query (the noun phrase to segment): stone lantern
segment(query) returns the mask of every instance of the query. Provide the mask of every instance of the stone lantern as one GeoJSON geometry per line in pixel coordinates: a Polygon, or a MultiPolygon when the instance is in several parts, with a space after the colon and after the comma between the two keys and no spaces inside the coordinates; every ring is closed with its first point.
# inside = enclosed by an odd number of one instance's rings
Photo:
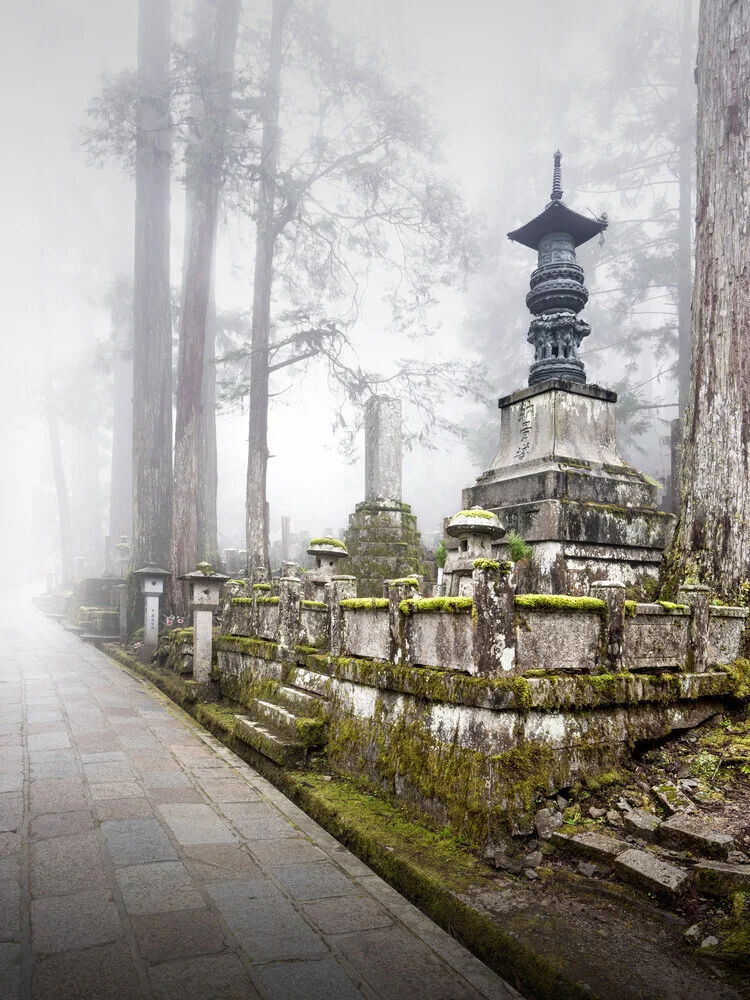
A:
{"type": "Polygon", "coordinates": [[[492,545],[505,535],[506,530],[494,513],[477,506],[457,513],[450,519],[446,531],[449,536],[458,540],[458,549],[449,549],[444,573],[447,596],[473,596],[473,584],[472,579],[475,561],[482,559],[490,560],[493,558],[492,545]]]}
{"type": "Polygon", "coordinates": [[[122,535],[116,547],[116,562],[118,566],[118,574],[122,580],[126,575],[131,556],[131,545],[129,540],[126,535],[122,535]]]}
{"type": "Polygon", "coordinates": [[[159,631],[159,600],[164,590],[164,579],[170,576],[170,572],[155,566],[147,566],[135,571],[133,575],[140,577],[141,591],[145,598],[144,621],[144,640],[141,649],[141,659],[148,659],[158,643],[159,631]]]}
{"type": "Polygon", "coordinates": [[[336,576],[340,575],[339,564],[341,560],[348,558],[349,554],[345,543],[332,537],[313,538],[308,545],[307,553],[315,558],[315,567],[307,576],[306,581],[312,586],[307,588],[306,596],[321,600],[324,598],[326,585],[336,576]]]}
{"type": "Polygon", "coordinates": [[[212,635],[213,613],[220,609],[220,587],[231,577],[213,571],[209,563],[201,561],[193,572],[181,576],[179,579],[190,583],[190,601],[189,606],[193,619],[193,673],[196,681],[207,682],[210,678],[212,659],[212,635]]]}

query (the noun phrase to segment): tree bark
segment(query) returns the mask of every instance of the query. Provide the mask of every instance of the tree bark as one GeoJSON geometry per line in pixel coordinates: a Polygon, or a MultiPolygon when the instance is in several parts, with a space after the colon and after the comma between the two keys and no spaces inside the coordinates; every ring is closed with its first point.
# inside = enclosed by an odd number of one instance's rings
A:
{"type": "Polygon", "coordinates": [[[691,392],[687,415],[681,479],[682,496],[679,520],[667,562],[667,585],[673,587],[687,577],[710,586],[717,595],[733,600],[746,595],[750,561],[750,480],[748,464],[750,441],[750,298],[747,291],[750,278],[750,150],[748,146],[748,115],[750,111],[750,1],[715,0],[701,5],[699,26],[696,268],[693,305],[691,392]]]}
{"type": "Polygon", "coordinates": [[[139,0],[137,126],[134,289],[133,414],[133,569],[150,563],[169,568],[172,552],[172,359],[170,293],[170,124],[167,92],[170,66],[170,21],[168,0],[139,0]]]}
{"type": "Polygon", "coordinates": [[[200,558],[210,563],[214,568],[223,570],[223,560],[219,550],[217,504],[218,472],[216,416],[216,312],[215,289],[215,251],[207,319],[203,367],[201,423],[201,452],[202,474],[199,481],[198,504],[198,549],[200,558]]]}
{"type": "Polygon", "coordinates": [[[679,418],[683,419],[688,403],[690,388],[691,348],[692,335],[691,326],[691,308],[693,271],[692,212],[693,167],[695,148],[693,32],[693,17],[692,0],[683,0],[681,68],[680,76],[679,163],[678,275],[678,386],[679,418]]]}
{"type": "Polygon", "coordinates": [[[133,485],[132,462],[133,408],[133,355],[131,337],[119,330],[114,352],[113,419],[110,494],[109,525],[110,548],[109,562],[112,566],[116,553],[116,547],[123,534],[130,539],[132,535],[132,497],[133,485]]]}
{"type": "Polygon", "coordinates": [[[52,381],[47,371],[44,384],[45,405],[50,445],[51,460],[57,500],[61,565],[61,581],[64,586],[73,580],[73,560],[72,531],[69,499],[63,460],[58,417],[52,381]]]}
{"type": "Polygon", "coordinates": [[[280,83],[283,58],[282,45],[285,19],[293,0],[273,0],[270,45],[263,120],[253,296],[250,372],[250,399],[246,512],[246,536],[249,571],[262,566],[269,566],[269,532],[266,496],[268,449],[269,360],[270,314],[274,271],[273,258],[276,235],[275,202],[278,176],[280,83]]]}
{"type": "MultiPolygon", "coordinates": [[[[203,141],[194,135],[188,161],[186,200],[189,228],[187,233],[179,343],[175,446],[174,495],[174,572],[180,574],[192,570],[203,553],[199,552],[200,522],[202,510],[201,495],[208,486],[204,479],[210,473],[204,466],[206,431],[205,423],[206,387],[205,352],[217,227],[219,194],[222,181],[222,144],[216,139],[229,105],[241,0],[223,0],[217,7],[212,43],[207,46],[204,39],[197,38],[196,50],[209,51],[213,73],[207,87],[207,96],[198,113],[206,119],[203,141]]],[[[201,1],[196,6],[196,31],[202,34],[201,15],[201,1]]]]}

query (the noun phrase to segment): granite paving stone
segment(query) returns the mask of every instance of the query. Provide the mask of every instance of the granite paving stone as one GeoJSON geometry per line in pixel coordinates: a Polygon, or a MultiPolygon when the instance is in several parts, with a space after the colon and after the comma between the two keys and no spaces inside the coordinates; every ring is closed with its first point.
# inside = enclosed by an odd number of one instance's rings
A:
{"type": "Polygon", "coordinates": [[[364,1000],[364,996],[338,962],[331,958],[318,961],[271,963],[258,969],[257,976],[261,984],[272,1000],[364,1000]]]}
{"type": "Polygon", "coordinates": [[[195,887],[185,866],[180,861],[138,865],[117,869],[117,879],[126,909],[129,913],[140,915],[201,908],[205,905],[203,897],[195,887]]]}
{"type": "Polygon", "coordinates": [[[0,996],[7,1000],[19,1000],[20,994],[20,970],[21,948],[17,943],[0,943],[0,996]]]}
{"type": "Polygon", "coordinates": [[[318,899],[335,896],[354,895],[359,891],[351,879],[328,862],[316,862],[308,864],[289,865],[272,869],[274,875],[290,893],[293,898],[300,900],[318,899]]]}
{"type": "Polygon", "coordinates": [[[82,810],[76,812],[56,813],[37,816],[32,819],[30,826],[30,840],[40,840],[55,837],[65,837],[93,830],[94,824],[91,812],[82,810]]]}
{"type": "Polygon", "coordinates": [[[0,705],[0,999],[20,1000],[20,970],[24,970],[24,1000],[264,1000],[398,1000],[424,997],[479,1000],[517,995],[394,891],[251,768],[150,687],[125,672],[101,652],[32,612],[17,653],[33,643],[37,655],[0,658],[0,682],[8,675],[14,685],[0,705]],[[25,760],[30,764],[28,789],[23,782],[25,760]],[[22,684],[29,714],[23,716],[22,684]]]}
{"type": "Polygon", "coordinates": [[[155,818],[109,820],[100,824],[106,840],[107,849],[114,867],[146,864],[151,862],[176,861],[178,856],[163,825],[155,818]]]}
{"type": "Polygon", "coordinates": [[[123,936],[122,924],[110,889],[98,889],[82,893],[65,896],[43,898],[31,901],[32,948],[36,953],[54,953],[77,950],[114,941],[123,936]]]}
{"type": "Polygon", "coordinates": [[[161,805],[159,809],[175,838],[181,845],[216,844],[233,843],[236,838],[230,829],[208,805],[203,803],[195,804],[174,803],[161,805]]]}
{"type": "Polygon", "coordinates": [[[33,973],[33,1000],[140,1000],[142,995],[139,979],[132,956],[124,942],[53,955],[36,963],[33,973]]]}
{"type": "Polygon", "coordinates": [[[253,985],[239,958],[232,954],[217,956],[203,956],[182,961],[165,963],[150,968],[148,973],[156,1000],[253,1000],[260,1000],[260,995],[253,985]]]}
{"type": "Polygon", "coordinates": [[[33,897],[61,895],[108,884],[108,878],[103,861],[98,837],[96,832],[71,836],[64,836],[32,843],[30,853],[30,888],[33,897]]]}
{"type": "Polygon", "coordinates": [[[388,926],[394,922],[382,907],[368,896],[344,896],[304,902],[302,909],[325,935],[342,934],[388,926]]]}
{"type": "Polygon", "coordinates": [[[225,933],[215,915],[209,909],[191,909],[147,915],[131,915],[131,924],[136,937],[141,957],[151,962],[157,963],[224,951],[226,947],[225,933]]]}

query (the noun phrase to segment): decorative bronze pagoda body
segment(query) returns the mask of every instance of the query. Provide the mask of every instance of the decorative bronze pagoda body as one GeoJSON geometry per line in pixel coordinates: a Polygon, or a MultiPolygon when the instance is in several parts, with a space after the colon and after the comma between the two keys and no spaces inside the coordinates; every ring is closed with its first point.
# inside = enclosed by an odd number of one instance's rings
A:
{"type": "MultiPolygon", "coordinates": [[[[552,199],[540,215],[508,236],[538,253],[538,268],[533,272],[527,304],[534,315],[528,337],[536,350],[527,386],[499,400],[501,415],[500,440],[493,466],[463,493],[463,509],[479,506],[494,513],[508,530],[520,534],[533,550],[533,557],[518,564],[515,577],[519,588],[539,593],[588,594],[590,585],[604,579],[633,585],[657,578],[663,549],[668,540],[673,518],[656,509],[657,486],[622,459],[616,442],[615,392],[587,383],[584,366],[577,354],[582,339],[590,333],[588,325],[578,317],[588,298],[575,249],[605,230],[607,218],[586,218],[563,205],[559,153],[555,155],[555,172],[552,199]]],[[[496,558],[510,557],[506,538],[492,544],[496,558]]]]}
{"type": "Polygon", "coordinates": [[[562,155],[558,150],[554,157],[553,188],[550,201],[543,212],[524,226],[508,234],[509,238],[538,252],[538,265],[531,277],[531,289],[526,298],[527,307],[535,317],[531,324],[527,339],[535,348],[535,358],[530,370],[529,386],[555,377],[577,383],[586,383],[585,368],[577,355],[582,339],[590,334],[590,325],[578,317],[588,299],[588,291],[584,285],[584,272],[576,260],[576,248],[601,233],[608,225],[607,218],[588,218],[569,209],[562,201],[561,172],[562,155]]]}

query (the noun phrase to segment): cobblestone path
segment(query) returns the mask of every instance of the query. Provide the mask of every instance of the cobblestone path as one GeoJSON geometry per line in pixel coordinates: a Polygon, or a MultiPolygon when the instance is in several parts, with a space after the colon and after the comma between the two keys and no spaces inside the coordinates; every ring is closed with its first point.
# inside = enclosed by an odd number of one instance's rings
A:
{"type": "Polygon", "coordinates": [[[509,987],[391,888],[253,770],[158,693],[38,613],[29,609],[0,624],[0,996],[6,1000],[127,1000],[144,997],[159,1000],[359,1000],[472,1000],[519,997],[509,987]]]}

